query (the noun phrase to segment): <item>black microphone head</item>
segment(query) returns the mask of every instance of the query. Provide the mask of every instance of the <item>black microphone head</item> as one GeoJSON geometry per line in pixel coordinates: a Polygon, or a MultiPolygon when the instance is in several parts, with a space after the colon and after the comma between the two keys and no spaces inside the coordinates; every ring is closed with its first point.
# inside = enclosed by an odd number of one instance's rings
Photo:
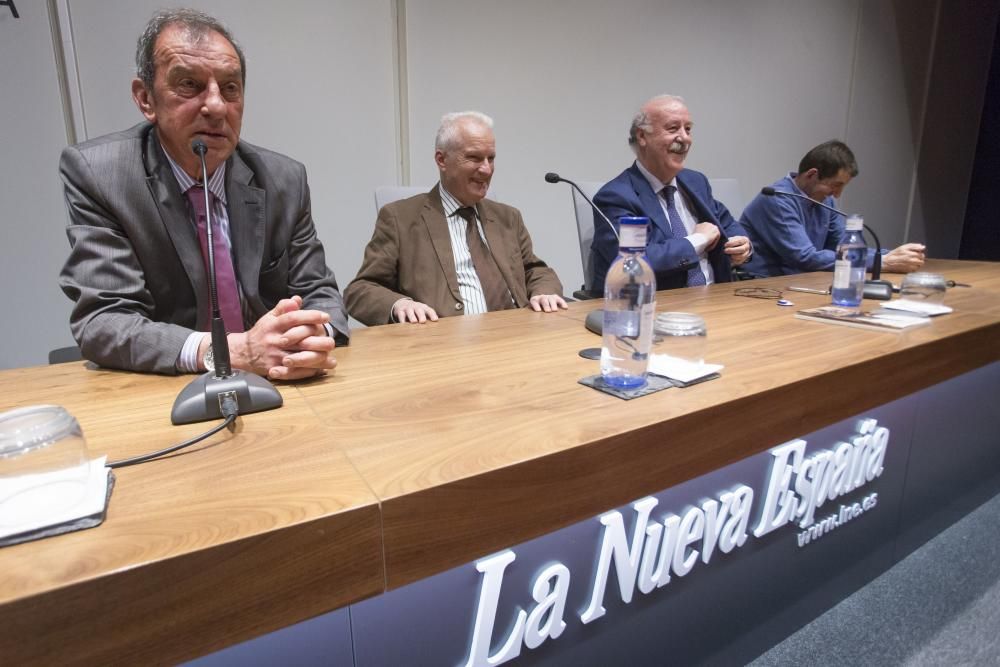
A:
{"type": "Polygon", "coordinates": [[[774,196],[776,191],[773,187],[763,187],[761,190],[761,194],[767,196],[774,196]]]}
{"type": "Polygon", "coordinates": [[[556,173],[552,172],[545,173],[545,181],[549,183],[557,183],[562,180],[560,176],[556,173]]]}
{"type": "Polygon", "coordinates": [[[197,138],[192,141],[191,146],[192,151],[196,154],[200,155],[204,155],[207,151],[207,147],[203,140],[197,138]]]}

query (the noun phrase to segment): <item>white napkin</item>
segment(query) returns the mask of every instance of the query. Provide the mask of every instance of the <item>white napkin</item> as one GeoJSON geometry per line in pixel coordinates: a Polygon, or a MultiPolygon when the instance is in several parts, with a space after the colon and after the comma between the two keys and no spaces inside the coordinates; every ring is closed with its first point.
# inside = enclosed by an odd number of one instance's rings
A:
{"type": "Polygon", "coordinates": [[[881,306],[884,309],[891,309],[904,311],[929,316],[934,316],[953,312],[952,308],[942,304],[913,300],[902,298],[883,303],[881,306]]]}
{"type": "Polygon", "coordinates": [[[105,467],[106,456],[102,456],[76,467],[46,473],[6,478],[0,478],[0,538],[57,525],[100,513],[104,508],[107,496],[109,468],[105,467]]]}
{"type": "Polygon", "coordinates": [[[725,366],[719,365],[693,362],[680,358],[664,354],[652,353],[648,365],[649,372],[683,382],[690,382],[721,370],[725,366]]]}

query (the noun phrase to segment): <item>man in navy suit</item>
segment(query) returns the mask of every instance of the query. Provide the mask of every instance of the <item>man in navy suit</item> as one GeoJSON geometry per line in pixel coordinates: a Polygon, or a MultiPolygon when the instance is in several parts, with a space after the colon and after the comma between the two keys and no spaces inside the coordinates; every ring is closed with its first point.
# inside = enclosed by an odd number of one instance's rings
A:
{"type": "MultiPolygon", "coordinates": [[[[622,216],[643,216],[651,219],[646,255],[655,272],[658,290],[732,281],[731,266],[744,264],[753,251],[745,232],[723,204],[713,198],[708,179],[699,172],[684,168],[684,163],[692,144],[692,121],[684,101],[677,96],[661,95],[647,101],[633,119],[628,141],[637,157],[636,162],[600,190],[594,198],[596,205],[613,221],[622,216]]],[[[591,250],[592,290],[602,292],[608,268],[618,254],[617,240],[605,221],[595,215],[595,231],[591,250]]]]}

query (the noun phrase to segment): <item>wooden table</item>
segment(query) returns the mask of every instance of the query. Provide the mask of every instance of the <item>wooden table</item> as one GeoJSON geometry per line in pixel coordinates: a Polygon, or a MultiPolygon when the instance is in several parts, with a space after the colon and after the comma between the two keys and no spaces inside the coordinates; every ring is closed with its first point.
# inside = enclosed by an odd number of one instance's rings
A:
{"type": "MultiPolygon", "coordinates": [[[[377,499],[294,388],[284,386],[284,408],[239,419],[235,433],[215,437],[169,458],[119,470],[105,523],[97,528],[0,549],[0,661],[3,665],[84,663],[93,664],[170,662],[193,657],[305,619],[384,590],[377,499]]],[[[92,369],[82,362],[8,371],[0,374],[4,409],[42,403],[60,403],[79,419],[92,454],[115,460],[159,449],[202,432],[207,425],[170,426],[172,400],[190,378],[170,378],[92,369]]]]}
{"type": "MultiPolygon", "coordinates": [[[[584,326],[583,319],[599,302],[579,302],[557,315],[515,311],[446,319],[434,324],[385,326],[356,331],[351,346],[339,352],[337,373],[320,381],[281,387],[287,403],[278,411],[242,417],[237,434],[169,459],[120,471],[107,522],[100,528],[0,550],[0,654],[21,661],[76,657],[86,662],[135,659],[179,660],[212,650],[420,579],[580,520],[765,450],[775,444],[1000,359],[1000,266],[990,263],[931,261],[927,268],[974,287],[950,289],[947,301],[957,312],[902,334],[865,331],[793,319],[794,309],[825,304],[829,297],[785,292],[797,307],[781,308],[774,301],[733,296],[734,287],[829,286],[830,274],[820,273],[659,293],[658,310],[698,311],[709,326],[708,361],[725,365],[722,379],[625,402],[580,385],[576,380],[598,372],[598,363],[579,358],[577,350],[601,344],[584,326]]],[[[169,405],[186,380],[87,369],[83,363],[0,372],[6,408],[43,402],[61,403],[80,419],[93,451],[119,458],[178,442],[203,427],[169,427],[169,405]]]]}

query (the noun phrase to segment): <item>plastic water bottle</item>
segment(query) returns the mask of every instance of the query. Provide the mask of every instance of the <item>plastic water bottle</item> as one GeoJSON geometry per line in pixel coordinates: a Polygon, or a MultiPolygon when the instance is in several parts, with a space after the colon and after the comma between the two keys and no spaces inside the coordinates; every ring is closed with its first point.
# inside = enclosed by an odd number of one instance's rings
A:
{"type": "Polygon", "coordinates": [[[835,305],[851,307],[859,306],[862,299],[865,279],[867,255],[868,249],[862,237],[863,219],[860,215],[851,215],[846,222],[846,232],[836,250],[832,294],[832,300],[835,305]]]}
{"type": "Polygon", "coordinates": [[[639,388],[645,384],[654,323],[656,282],[653,271],[645,257],[649,219],[645,217],[623,217],[618,219],[620,239],[618,256],[610,266],[605,283],[605,293],[601,371],[604,382],[616,388],[629,389],[639,388]]]}

